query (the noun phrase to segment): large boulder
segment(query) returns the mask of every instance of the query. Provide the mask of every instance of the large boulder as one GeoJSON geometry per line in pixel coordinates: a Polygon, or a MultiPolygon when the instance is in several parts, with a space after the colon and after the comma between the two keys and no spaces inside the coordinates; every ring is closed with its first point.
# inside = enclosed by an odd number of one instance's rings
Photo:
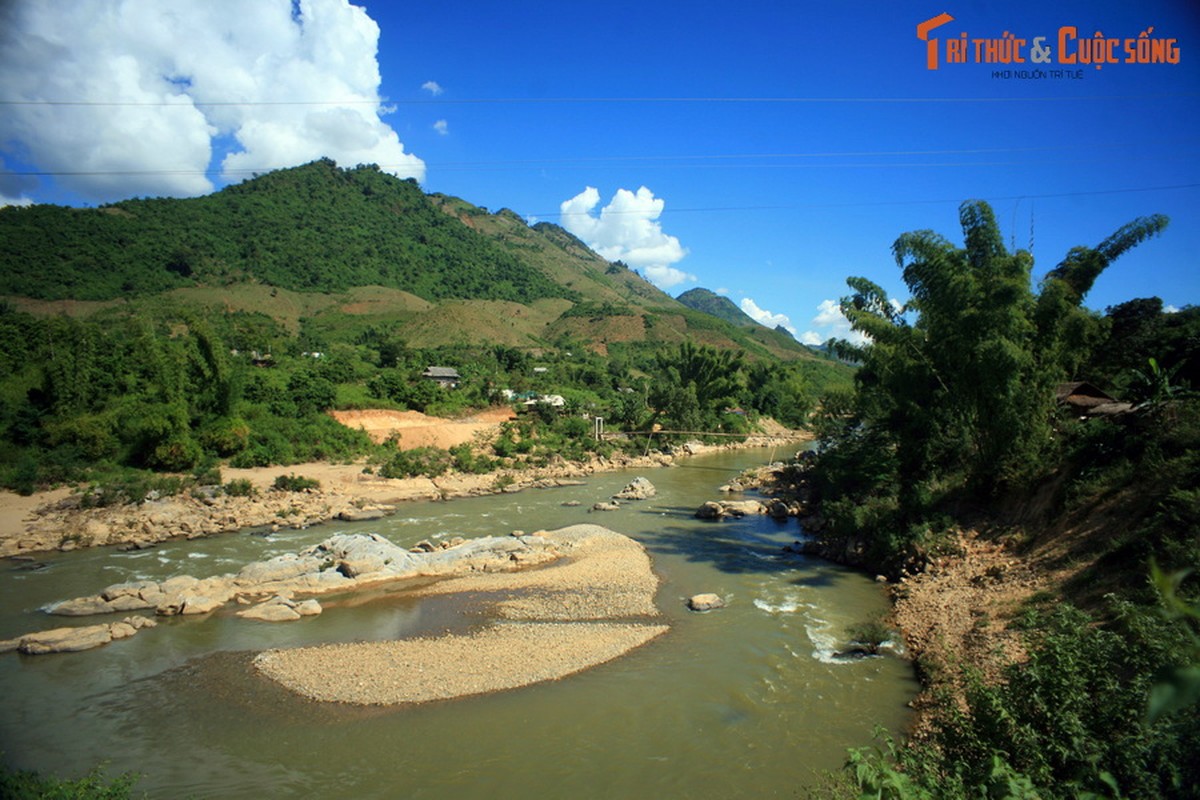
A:
{"type": "Polygon", "coordinates": [[[226,601],[201,595],[188,595],[182,599],[179,613],[183,615],[195,615],[209,613],[223,606],[226,601]]]}
{"type": "Polygon", "coordinates": [[[58,628],[22,636],[18,649],[24,654],[43,654],[61,652],[75,652],[99,647],[113,640],[109,624],[100,624],[87,626],[58,628]]]}
{"type": "Polygon", "coordinates": [[[154,621],[145,617],[134,616],[115,623],[75,627],[58,628],[24,635],[16,639],[0,643],[0,652],[16,649],[25,654],[34,655],[67,652],[76,652],[95,648],[107,644],[113,640],[127,638],[137,633],[142,628],[155,626],[154,621]]]}
{"type": "Polygon", "coordinates": [[[302,614],[297,610],[296,605],[289,597],[278,595],[265,602],[242,611],[238,612],[237,616],[248,619],[271,622],[293,621],[301,618],[302,614]]]}
{"type": "Polygon", "coordinates": [[[742,500],[740,501],[725,501],[721,504],[726,515],[738,517],[762,514],[766,512],[766,508],[759,500],[742,500]]]}
{"type": "Polygon", "coordinates": [[[382,573],[396,575],[411,572],[421,560],[409,552],[376,534],[364,535],[338,534],[305,551],[300,555],[317,561],[319,569],[332,565],[343,576],[350,578],[376,573],[382,573]]]}
{"type": "Polygon", "coordinates": [[[619,492],[612,496],[614,500],[643,500],[656,495],[657,491],[653,484],[648,479],[639,476],[635,478],[619,492]]]}
{"type": "Polygon", "coordinates": [[[698,611],[705,611],[725,607],[725,601],[718,595],[714,593],[703,593],[692,596],[688,601],[688,606],[691,610],[698,611]]]}
{"type": "Polygon", "coordinates": [[[236,575],[237,583],[244,585],[263,585],[282,582],[295,578],[308,572],[315,572],[321,570],[321,559],[311,554],[311,550],[300,554],[290,553],[281,555],[266,561],[254,562],[243,567],[236,575]]]}

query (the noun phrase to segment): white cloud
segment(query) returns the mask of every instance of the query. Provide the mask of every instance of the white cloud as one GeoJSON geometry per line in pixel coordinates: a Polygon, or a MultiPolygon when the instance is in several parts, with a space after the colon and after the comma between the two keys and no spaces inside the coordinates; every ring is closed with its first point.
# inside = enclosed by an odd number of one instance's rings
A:
{"type": "Polygon", "coordinates": [[[633,268],[640,269],[645,277],[660,288],[665,289],[688,281],[695,282],[697,277],[670,265],[683,259],[688,253],[676,237],[664,233],[658,220],[665,203],[644,186],[633,192],[623,189],[617,190],[609,204],[601,209],[598,216],[591,214],[601,200],[598,190],[589,186],[582,193],[560,204],[562,225],[608,261],[622,261],[633,268]]]}
{"type": "Polygon", "coordinates": [[[448,135],[448,122],[444,119],[439,119],[432,125],[433,129],[443,136],[448,135]]]}
{"type": "Polygon", "coordinates": [[[740,301],[740,309],[757,322],[772,329],[781,326],[795,337],[797,332],[787,315],[780,313],[773,313],[759,307],[753,299],[747,297],[740,301]]]}
{"type": "Polygon", "coordinates": [[[8,206],[26,206],[31,205],[33,201],[29,198],[24,196],[15,198],[10,197],[0,194],[0,208],[8,206]]]}
{"type": "Polygon", "coordinates": [[[799,338],[802,343],[810,345],[819,345],[832,338],[844,339],[855,345],[863,345],[870,339],[860,332],[852,329],[849,321],[842,312],[838,301],[827,299],[819,303],[817,315],[812,319],[811,324],[812,328],[804,332],[799,338]]]}
{"type": "Polygon", "coordinates": [[[444,89],[435,81],[430,80],[422,84],[421,88],[429,92],[433,96],[438,96],[444,93],[444,89]]]}
{"type": "Polygon", "coordinates": [[[264,171],[328,157],[344,164],[375,163],[396,176],[424,179],[424,161],[405,151],[394,130],[381,120],[377,50],[380,29],[364,10],[344,0],[301,0],[294,16],[291,0],[209,0],[65,0],[4,4],[0,13],[0,96],[31,102],[8,108],[0,118],[0,139],[41,171],[82,174],[58,176],[58,183],[97,201],[137,195],[201,195],[214,188],[205,173],[216,155],[229,150],[220,164],[226,178],[240,179],[252,171],[264,171]]]}
{"type": "Polygon", "coordinates": [[[730,294],[730,290],[725,287],[721,287],[714,290],[715,293],[722,296],[727,296],[730,294]]]}
{"type": "Polygon", "coordinates": [[[1180,309],[1172,304],[1168,304],[1163,307],[1163,312],[1169,314],[1179,313],[1180,309]]]}

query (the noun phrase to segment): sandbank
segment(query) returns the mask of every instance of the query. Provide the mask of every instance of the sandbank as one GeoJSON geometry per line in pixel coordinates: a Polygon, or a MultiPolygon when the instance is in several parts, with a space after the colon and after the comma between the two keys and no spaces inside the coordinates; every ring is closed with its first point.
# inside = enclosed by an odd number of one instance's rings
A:
{"type": "Polygon", "coordinates": [[[669,626],[653,621],[660,614],[653,602],[658,582],[643,546],[629,538],[596,525],[580,525],[541,534],[559,546],[564,556],[546,567],[513,572],[468,574],[423,587],[415,592],[421,596],[470,592],[500,620],[468,633],[393,641],[344,644],[266,651],[255,658],[254,665],[261,674],[310,699],[363,705],[387,705],[427,702],[519,687],[543,681],[558,679],[616,658],[666,632],[669,626]]]}

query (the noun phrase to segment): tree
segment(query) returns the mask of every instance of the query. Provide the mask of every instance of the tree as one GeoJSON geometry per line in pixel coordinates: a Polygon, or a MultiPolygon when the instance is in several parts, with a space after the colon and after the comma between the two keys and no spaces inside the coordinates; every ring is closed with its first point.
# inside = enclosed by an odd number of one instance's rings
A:
{"type": "Polygon", "coordinates": [[[682,430],[719,430],[721,426],[721,412],[726,408],[736,404],[743,385],[742,353],[717,349],[684,341],[676,353],[670,355],[656,354],[657,380],[650,392],[649,402],[671,424],[677,425],[682,430]]]}
{"type": "Polygon", "coordinates": [[[963,473],[970,488],[988,492],[1035,460],[1049,441],[1054,385],[1071,377],[1102,330],[1097,317],[1079,305],[1099,274],[1121,254],[1166,226],[1165,216],[1147,217],[1127,224],[1095,248],[1076,247],[1045,278],[1037,295],[1031,288],[1032,257],[1027,251],[1007,252],[991,208],[982,201],[968,201],[959,208],[965,246],[957,247],[930,230],[905,233],[896,240],[892,250],[912,298],[903,305],[889,298],[880,287],[860,277],[847,280],[854,293],[842,301],[843,314],[871,341],[853,352],[862,365],[856,377],[858,391],[856,412],[860,420],[885,432],[897,455],[900,508],[916,512],[928,487],[940,478],[963,473]]]}

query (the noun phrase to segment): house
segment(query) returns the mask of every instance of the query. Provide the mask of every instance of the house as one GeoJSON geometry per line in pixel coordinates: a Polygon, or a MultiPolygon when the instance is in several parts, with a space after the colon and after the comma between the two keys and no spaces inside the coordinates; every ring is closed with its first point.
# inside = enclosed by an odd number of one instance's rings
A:
{"type": "Polygon", "coordinates": [[[1060,384],[1056,389],[1056,400],[1059,405],[1064,406],[1080,416],[1111,416],[1125,413],[1133,409],[1131,404],[1121,402],[1102,390],[1087,382],[1069,382],[1060,384]]]}
{"type": "Polygon", "coordinates": [[[436,366],[430,366],[421,374],[425,378],[434,381],[444,388],[457,388],[461,377],[455,368],[436,366]]]}

